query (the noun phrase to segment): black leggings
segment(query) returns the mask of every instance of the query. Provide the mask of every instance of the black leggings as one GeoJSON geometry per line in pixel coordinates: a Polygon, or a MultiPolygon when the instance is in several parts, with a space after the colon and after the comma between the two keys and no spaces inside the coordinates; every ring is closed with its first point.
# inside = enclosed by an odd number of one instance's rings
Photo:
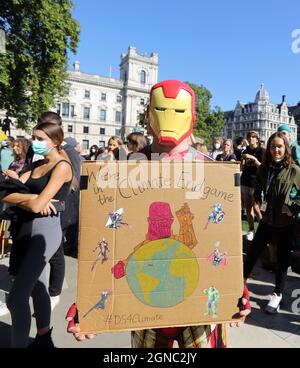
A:
{"type": "Polygon", "coordinates": [[[277,294],[281,294],[284,290],[285,283],[287,278],[287,271],[290,264],[291,251],[293,243],[293,232],[294,224],[279,228],[271,226],[261,221],[260,222],[254,238],[253,243],[250,247],[249,253],[247,255],[244,266],[244,276],[245,280],[248,278],[259,257],[273,237],[275,235],[277,243],[277,248],[278,266],[276,272],[276,279],[274,292],[277,294]]]}
{"type": "Polygon", "coordinates": [[[49,287],[49,293],[51,297],[53,296],[57,296],[61,294],[65,275],[65,260],[63,244],[63,238],[62,241],[58,249],[54,255],[53,255],[49,261],[50,266],[49,287]]]}
{"type": "Polygon", "coordinates": [[[50,326],[51,309],[50,300],[47,288],[48,283],[46,277],[46,271],[45,266],[49,260],[57,250],[61,242],[62,236],[60,221],[60,216],[50,216],[46,217],[36,218],[29,222],[25,222],[18,227],[18,232],[14,239],[14,245],[17,256],[13,257],[18,261],[14,270],[16,271],[14,280],[7,302],[7,306],[10,311],[12,320],[12,331],[11,336],[13,348],[26,348],[28,344],[28,340],[31,324],[31,312],[29,303],[30,295],[32,297],[37,328],[39,329],[50,326]]]}

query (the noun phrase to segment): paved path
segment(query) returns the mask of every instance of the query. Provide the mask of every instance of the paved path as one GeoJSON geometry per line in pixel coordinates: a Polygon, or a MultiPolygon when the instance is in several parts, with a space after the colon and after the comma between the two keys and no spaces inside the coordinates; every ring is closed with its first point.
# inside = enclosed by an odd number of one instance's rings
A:
{"type": "MultiPolygon", "coordinates": [[[[253,310],[243,327],[237,328],[228,328],[228,333],[229,347],[244,348],[244,347],[263,348],[285,348],[300,347],[300,312],[297,314],[291,312],[291,306],[293,302],[300,310],[300,276],[289,272],[287,287],[284,297],[285,303],[282,309],[278,315],[270,316],[266,315],[263,311],[268,299],[267,295],[272,292],[274,275],[262,269],[258,265],[253,272],[254,280],[249,281],[249,287],[251,294],[251,302],[253,310]],[[299,289],[299,302],[291,297],[292,294],[295,289],[299,289]]],[[[75,289],[76,282],[77,260],[66,256],[66,278],[60,304],[55,309],[52,316],[53,334],[54,343],[57,347],[74,348],[94,348],[98,347],[115,348],[130,347],[130,335],[128,332],[120,333],[109,333],[98,335],[95,339],[88,341],[79,343],[70,335],[65,332],[66,324],[64,319],[67,309],[75,299],[76,290],[75,289]]],[[[9,347],[10,326],[11,322],[9,313],[7,315],[0,317],[0,347],[9,347]]],[[[8,259],[0,260],[0,289],[8,290],[10,282],[7,273],[7,267],[8,259]]],[[[31,338],[35,336],[35,320],[32,320],[31,338]]]]}

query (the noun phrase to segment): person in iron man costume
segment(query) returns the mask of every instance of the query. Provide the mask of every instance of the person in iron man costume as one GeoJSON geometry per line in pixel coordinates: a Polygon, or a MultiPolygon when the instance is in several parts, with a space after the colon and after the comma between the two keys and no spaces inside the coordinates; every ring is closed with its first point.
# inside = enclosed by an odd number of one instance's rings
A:
{"type": "MultiPolygon", "coordinates": [[[[192,148],[189,144],[189,138],[192,132],[196,116],[195,109],[195,95],[190,86],[180,81],[174,80],[168,80],[158,83],[153,86],[150,92],[150,104],[147,113],[148,130],[153,134],[153,142],[150,146],[146,146],[139,154],[143,154],[149,161],[151,158],[151,154],[160,154],[160,159],[165,160],[181,160],[187,158],[193,160],[211,161],[211,158],[192,148]]],[[[226,347],[226,333],[224,324],[213,325],[181,327],[175,327],[155,329],[149,329],[138,331],[132,331],[132,347],[136,348],[155,347],[159,348],[172,347],[175,340],[177,340],[180,347],[210,347],[214,348],[221,347],[226,347]]],[[[75,338],[80,341],[95,336],[80,334],[76,304],[73,304],[69,310],[66,317],[68,324],[67,331],[74,334],[75,338]]],[[[249,292],[245,285],[243,295],[240,300],[240,315],[244,320],[251,311],[249,292]]],[[[125,270],[113,269],[112,273],[125,270]]],[[[130,159],[136,159],[133,154],[130,159]]],[[[238,321],[237,326],[243,323],[238,321]]]]}
{"type": "MultiPolygon", "coordinates": [[[[153,143],[139,152],[146,155],[148,159],[151,159],[151,153],[162,154],[161,159],[167,159],[182,160],[188,153],[192,159],[202,160],[207,161],[213,159],[196,150],[189,145],[196,117],[195,104],[195,95],[193,90],[188,84],[175,80],[168,80],[155,84],[150,91],[150,102],[147,111],[147,125],[148,131],[153,135],[153,143]]],[[[135,159],[135,155],[131,158],[135,159]]]]}
{"type": "Polygon", "coordinates": [[[173,147],[177,146],[192,134],[194,124],[196,115],[195,110],[195,96],[193,91],[189,85],[173,80],[175,81],[167,81],[156,84],[152,89],[150,93],[150,103],[148,111],[148,129],[156,138],[159,145],[164,145],[173,147]]]}

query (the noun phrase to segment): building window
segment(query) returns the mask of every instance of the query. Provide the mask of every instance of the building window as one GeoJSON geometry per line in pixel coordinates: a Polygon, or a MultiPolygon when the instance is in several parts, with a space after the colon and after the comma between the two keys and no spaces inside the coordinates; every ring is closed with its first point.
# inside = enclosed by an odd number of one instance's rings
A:
{"type": "Polygon", "coordinates": [[[101,140],[99,142],[99,149],[101,147],[105,147],[105,141],[101,140]]]}
{"type": "Polygon", "coordinates": [[[115,117],[115,121],[117,122],[121,122],[121,112],[120,111],[116,111],[115,117]]]}
{"type": "Polygon", "coordinates": [[[123,129],[115,129],[115,135],[117,136],[121,136],[122,130],[123,129]]]}
{"type": "Polygon", "coordinates": [[[67,103],[63,102],[62,105],[62,116],[69,117],[69,103],[67,103]]]}
{"type": "Polygon", "coordinates": [[[101,93],[101,101],[106,101],[106,93],[101,93]]]}
{"type": "Polygon", "coordinates": [[[82,146],[83,150],[87,151],[89,148],[89,140],[82,140],[82,146]]]}
{"type": "Polygon", "coordinates": [[[86,98],[90,98],[90,90],[85,90],[84,97],[86,98]]]}
{"type": "Polygon", "coordinates": [[[146,99],[142,98],[140,100],[140,105],[144,105],[143,106],[145,105],[145,100],[146,99]]]}
{"type": "Polygon", "coordinates": [[[100,128],[100,135],[105,135],[105,128],[100,128]]]}
{"type": "Polygon", "coordinates": [[[59,103],[57,106],[57,114],[60,115],[61,113],[61,106],[59,103]]]}
{"type": "Polygon", "coordinates": [[[116,101],[117,103],[121,103],[122,101],[122,96],[121,95],[117,95],[116,101]]]}
{"type": "MultiPolygon", "coordinates": [[[[142,126],[145,122],[146,124],[146,115],[147,114],[138,112],[137,115],[138,113],[137,122],[138,124],[142,124],[142,126]]],[[[229,123],[228,126],[232,125],[232,123],[229,123]]]]}
{"type": "Polygon", "coordinates": [[[84,134],[88,134],[89,132],[89,127],[85,126],[83,128],[83,132],[84,134]]]}
{"type": "Polygon", "coordinates": [[[68,133],[72,133],[73,131],[73,125],[68,125],[68,129],[67,127],[68,131],[68,133]]]}
{"type": "Polygon", "coordinates": [[[145,84],[146,82],[146,73],[143,69],[140,73],[140,82],[141,84],[145,84]]]}
{"type": "Polygon", "coordinates": [[[106,120],[106,110],[105,109],[101,109],[100,112],[100,120],[101,122],[105,122],[106,120]]]}
{"type": "Polygon", "coordinates": [[[88,107],[84,107],[84,117],[83,115],[84,119],[88,119],[89,121],[90,117],[90,108],[88,107]]]}
{"type": "Polygon", "coordinates": [[[72,117],[76,116],[75,111],[75,105],[71,105],[71,117],[72,117]]]}

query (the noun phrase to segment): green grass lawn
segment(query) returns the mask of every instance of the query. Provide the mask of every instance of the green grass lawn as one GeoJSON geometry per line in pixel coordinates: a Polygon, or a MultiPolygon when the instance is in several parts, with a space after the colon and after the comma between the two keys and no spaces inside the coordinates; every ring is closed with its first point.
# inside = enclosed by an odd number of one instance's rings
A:
{"type": "MultiPolygon", "coordinates": [[[[249,230],[249,228],[247,220],[242,220],[242,230],[246,232],[250,231],[249,230]]],[[[256,231],[258,224],[259,223],[255,222],[254,227],[255,227],[255,231],[256,231]]]]}

